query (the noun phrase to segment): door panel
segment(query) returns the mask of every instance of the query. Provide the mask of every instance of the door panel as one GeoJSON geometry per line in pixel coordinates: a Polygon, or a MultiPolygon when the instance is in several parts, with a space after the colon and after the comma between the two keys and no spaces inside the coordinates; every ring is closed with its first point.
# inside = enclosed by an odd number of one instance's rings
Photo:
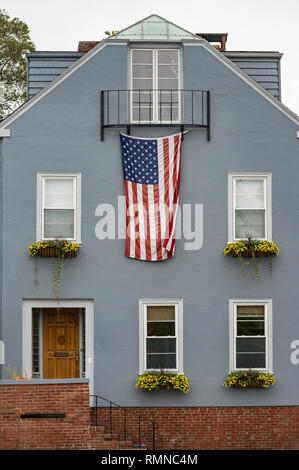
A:
{"type": "Polygon", "coordinates": [[[51,308],[49,309],[43,309],[43,378],[80,378],[80,373],[79,337],[79,309],[65,308],[55,309],[51,308]]]}

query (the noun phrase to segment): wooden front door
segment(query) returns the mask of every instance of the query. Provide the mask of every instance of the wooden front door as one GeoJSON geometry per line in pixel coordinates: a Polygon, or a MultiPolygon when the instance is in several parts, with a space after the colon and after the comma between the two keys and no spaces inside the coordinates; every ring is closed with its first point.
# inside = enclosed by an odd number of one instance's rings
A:
{"type": "Polygon", "coordinates": [[[54,308],[45,308],[43,311],[43,378],[47,379],[58,378],[80,378],[80,373],[79,335],[79,309],[65,308],[56,309],[54,308]]]}

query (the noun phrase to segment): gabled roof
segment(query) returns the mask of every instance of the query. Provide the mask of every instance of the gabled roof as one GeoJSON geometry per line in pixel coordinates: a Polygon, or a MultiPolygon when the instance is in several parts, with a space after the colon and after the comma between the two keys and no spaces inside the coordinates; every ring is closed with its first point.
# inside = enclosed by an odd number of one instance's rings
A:
{"type": "Polygon", "coordinates": [[[138,40],[176,40],[180,41],[184,39],[198,39],[196,35],[178,26],[156,14],[153,14],[111,36],[111,38],[119,39],[138,40]]]}
{"type": "MultiPolygon", "coordinates": [[[[54,89],[95,55],[108,45],[127,44],[132,39],[125,37],[130,29],[136,27],[142,23],[145,24],[148,20],[150,24],[156,24],[160,23],[161,33],[164,27],[165,41],[179,41],[183,44],[189,44],[201,47],[205,49],[232,71],[281,112],[299,127],[299,116],[275,98],[264,88],[236,65],[215,48],[204,39],[200,38],[164,19],[157,15],[150,15],[150,16],[110,37],[104,39],[67,69],[60,75],[0,123],[0,137],[10,137],[10,129],[7,127],[54,89]],[[168,26],[168,32],[165,33],[166,23],[168,26]],[[167,36],[171,32],[172,36],[167,36]],[[181,35],[179,38],[179,31],[181,35]]],[[[157,32],[148,38],[139,38],[139,40],[158,41],[163,40],[162,36],[154,37],[157,32]]],[[[135,34],[134,39],[138,40],[135,34]]]]}

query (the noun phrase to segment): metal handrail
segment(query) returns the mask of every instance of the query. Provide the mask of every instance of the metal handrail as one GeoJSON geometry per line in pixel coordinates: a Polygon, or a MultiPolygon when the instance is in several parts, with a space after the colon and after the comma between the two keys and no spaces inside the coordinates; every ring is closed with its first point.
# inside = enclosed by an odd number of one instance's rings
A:
{"type": "Polygon", "coordinates": [[[141,447],[141,428],[142,422],[146,422],[151,425],[152,445],[152,450],[155,450],[156,442],[156,438],[155,431],[158,426],[154,421],[143,417],[139,414],[131,410],[126,407],[119,405],[99,395],[90,395],[90,397],[95,399],[95,406],[91,407],[95,410],[95,419],[94,423],[96,427],[99,423],[98,422],[98,400],[102,400],[109,404],[109,432],[112,433],[113,431],[113,407],[119,408],[124,410],[124,428],[123,430],[124,440],[127,440],[127,413],[134,415],[138,418],[138,446],[141,447]]]}
{"type": "Polygon", "coordinates": [[[185,126],[189,128],[205,128],[207,131],[207,137],[210,141],[210,117],[211,113],[210,104],[210,90],[188,89],[145,89],[141,90],[127,89],[111,89],[101,91],[100,104],[101,126],[101,140],[104,141],[104,129],[126,127],[129,135],[131,126],[172,126],[181,127],[182,133],[185,126]]]}

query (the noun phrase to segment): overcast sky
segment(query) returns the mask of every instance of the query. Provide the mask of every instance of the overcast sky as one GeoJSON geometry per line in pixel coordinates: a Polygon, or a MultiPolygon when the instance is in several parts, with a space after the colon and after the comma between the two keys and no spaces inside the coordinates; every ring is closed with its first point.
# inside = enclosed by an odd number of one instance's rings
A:
{"type": "Polygon", "coordinates": [[[278,51],[284,53],[281,64],[282,70],[282,101],[299,115],[299,43],[298,39],[299,19],[299,0],[149,0],[49,0],[1,0],[0,7],[5,9],[10,16],[17,16],[28,24],[31,32],[31,37],[38,50],[77,50],[78,40],[99,40],[103,38],[105,30],[122,29],[151,14],[156,13],[192,32],[228,32],[227,50],[278,51]]]}

